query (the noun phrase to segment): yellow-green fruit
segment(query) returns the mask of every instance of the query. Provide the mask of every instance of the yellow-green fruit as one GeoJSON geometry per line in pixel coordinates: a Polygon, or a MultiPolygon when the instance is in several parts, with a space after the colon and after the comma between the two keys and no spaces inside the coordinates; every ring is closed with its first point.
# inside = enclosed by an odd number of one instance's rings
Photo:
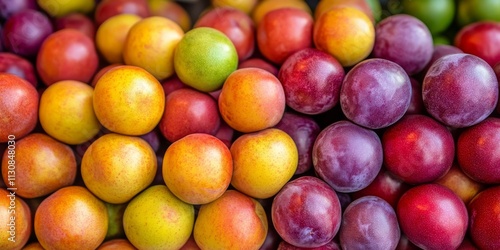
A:
{"type": "Polygon", "coordinates": [[[75,13],[76,12],[85,14],[90,12],[94,9],[95,5],[95,0],[37,0],[38,5],[46,12],[53,17],[60,17],[65,16],[71,13],[75,13]]]}
{"type": "Polygon", "coordinates": [[[112,132],[128,135],[143,135],[153,130],[157,125],[162,117],[165,104],[165,96],[163,88],[159,81],[152,75],[142,68],[128,65],[114,67],[100,77],[95,86],[93,103],[95,114],[102,125],[112,132]]]}
{"type": "Polygon", "coordinates": [[[81,166],[81,174],[84,182],[88,189],[98,197],[107,202],[117,204],[128,202],[133,197],[151,184],[156,174],[157,168],[157,159],[154,151],[146,141],[139,137],[111,133],[102,136],[92,143],[83,155],[81,166]]]}
{"type": "Polygon", "coordinates": [[[168,18],[157,16],[151,16],[141,20],[131,27],[126,38],[123,50],[123,57],[125,64],[137,66],[146,70],[159,80],[167,78],[174,74],[173,56],[175,48],[185,33],[178,24],[168,18]]]}
{"type": "Polygon", "coordinates": [[[199,27],[187,32],[178,44],[174,54],[174,65],[176,74],[182,82],[200,91],[209,92],[219,89],[230,74],[237,69],[238,63],[238,57],[237,52],[231,40],[223,33],[213,28],[205,27],[199,27]]]}
{"type": "Polygon", "coordinates": [[[67,144],[81,144],[91,139],[98,133],[101,126],[94,112],[93,101],[94,90],[91,86],[82,82],[71,80],[63,80],[55,83],[49,86],[43,93],[40,100],[39,111],[39,118],[41,125],[46,133],[58,140],[67,144]]]}
{"type": "Polygon", "coordinates": [[[298,150],[293,140],[288,134],[281,130],[273,128],[270,128],[256,132],[244,134],[234,141],[230,149],[233,157],[233,177],[231,182],[232,186],[243,193],[256,198],[264,199],[274,196],[291,178],[296,170],[298,162],[298,150]]]}
{"type": "Polygon", "coordinates": [[[178,249],[185,244],[191,235],[194,223],[194,207],[180,200],[171,193],[165,185],[157,185],[148,188],[134,198],[130,202],[125,210],[123,220],[124,230],[127,238],[133,245],[139,249],[161,249],[165,250],[174,249],[178,249]]]}

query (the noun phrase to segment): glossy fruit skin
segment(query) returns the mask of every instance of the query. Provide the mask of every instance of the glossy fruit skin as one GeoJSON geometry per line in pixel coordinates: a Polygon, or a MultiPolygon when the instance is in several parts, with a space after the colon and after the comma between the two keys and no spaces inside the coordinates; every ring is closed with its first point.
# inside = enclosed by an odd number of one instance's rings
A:
{"type": "Polygon", "coordinates": [[[23,11],[27,9],[31,9],[35,10],[38,8],[37,5],[36,0],[23,0],[15,1],[7,0],[3,0],[1,1],[0,2],[0,18],[4,20],[8,19],[13,15],[19,12],[23,11]]]}
{"type": "Polygon", "coordinates": [[[463,27],[464,26],[475,22],[488,20],[491,21],[500,21],[500,2],[493,0],[458,0],[457,3],[457,17],[456,17],[458,25],[463,27]]]}
{"type": "Polygon", "coordinates": [[[319,126],[315,120],[308,116],[289,112],[285,112],[281,120],[275,127],[282,130],[291,136],[297,147],[298,152],[299,156],[297,169],[295,173],[296,175],[301,174],[306,172],[312,168],[312,150],[315,140],[317,136],[321,130],[319,126]]]}
{"type": "Polygon", "coordinates": [[[195,27],[212,27],[224,33],[233,43],[237,51],[239,61],[243,61],[249,58],[253,54],[255,47],[255,26],[252,19],[246,14],[243,11],[229,7],[218,7],[209,11],[198,19],[194,26],[195,27]]]}
{"type": "Polygon", "coordinates": [[[279,235],[287,242],[297,247],[311,248],[321,246],[330,243],[339,230],[342,216],[339,200],[334,190],[324,182],[318,178],[310,176],[303,176],[286,184],[273,200],[271,211],[272,221],[279,235]]]}
{"type": "Polygon", "coordinates": [[[38,6],[42,9],[50,15],[48,16],[57,17],[55,18],[65,16],[71,13],[77,12],[86,14],[94,10],[95,5],[95,1],[82,0],[78,0],[68,1],[63,2],[56,0],[37,0],[38,6]]]}
{"type": "Polygon", "coordinates": [[[394,249],[398,244],[400,237],[400,230],[396,213],[393,207],[383,199],[375,196],[364,196],[351,202],[343,212],[341,226],[339,232],[340,244],[343,249],[394,249]]]}
{"type": "Polygon", "coordinates": [[[319,1],[317,6],[315,8],[314,13],[314,17],[316,20],[323,14],[332,8],[336,7],[343,6],[353,7],[365,13],[370,19],[374,23],[375,23],[374,14],[371,8],[368,0],[322,0],[324,1],[319,1]]]}
{"type": "Polygon", "coordinates": [[[373,49],[372,56],[376,58],[383,58],[394,62],[398,64],[406,71],[408,75],[413,75],[421,71],[431,59],[433,51],[433,42],[431,34],[429,30],[422,21],[412,16],[404,14],[397,14],[384,19],[377,24],[375,28],[376,35],[375,42],[373,49]]]}
{"type": "Polygon", "coordinates": [[[375,40],[375,29],[371,20],[364,12],[352,7],[344,7],[340,6],[329,10],[315,21],[313,31],[313,40],[315,47],[328,53],[335,57],[344,67],[352,66],[356,64],[369,56],[373,48],[375,40]]]}
{"type": "Polygon", "coordinates": [[[282,85],[276,76],[265,70],[257,68],[243,68],[235,71],[226,79],[219,97],[218,104],[221,116],[228,125],[234,129],[245,133],[254,132],[275,126],[281,119],[285,110],[286,103],[284,91],[282,85]]]}
{"type": "Polygon", "coordinates": [[[358,191],[369,185],[376,177],[382,166],[383,154],[381,142],[377,134],[373,131],[359,126],[349,121],[341,120],[330,125],[322,130],[316,139],[313,148],[313,164],[317,175],[331,186],[337,191],[346,193],[358,191]],[[358,152],[363,152],[362,156],[358,152]]]}
{"type": "Polygon", "coordinates": [[[340,104],[343,112],[348,119],[359,125],[372,129],[378,129],[386,127],[395,123],[405,114],[410,104],[411,98],[411,83],[409,78],[401,66],[386,59],[374,58],[365,60],[352,68],[346,75],[343,81],[340,94],[340,104]]]}
{"type": "Polygon", "coordinates": [[[8,154],[4,154],[2,165],[2,176],[4,176],[4,182],[7,183],[7,187],[23,186],[23,188],[16,191],[17,194],[27,199],[45,196],[50,194],[63,187],[69,186],[74,183],[77,172],[77,164],[74,153],[68,145],[64,144],[45,134],[39,133],[32,133],[27,136],[17,141],[15,145],[15,174],[16,178],[14,186],[10,185],[8,177],[10,172],[8,166],[9,159],[8,154]]]}
{"type": "Polygon", "coordinates": [[[53,33],[45,39],[40,48],[36,61],[36,65],[37,71],[44,83],[48,86],[58,81],[65,80],[74,80],[89,83],[98,67],[98,56],[93,41],[85,34],[73,29],[64,29],[53,33]]]}
{"type": "Polygon", "coordinates": [[[58,18],[54,20],[54,29],[57,31],[66,28],[70,28],[75,29],[85,34],[94,40],[96,31],[95,25],[92,19],[85,15],[80,13],[72,13],[65,16],[58,18]]]}
{"type": "Polygon", "coordinates": [[[166,139],[171,142],[175,142],[185,136],[194,133],[205,133],[213,135],[216,133],[220,125],[221,120],[219,115],[217,102],[210,95],[190,88],[181,88],[183,89],[176,90],[167,95],[166,100],[164,113],[160,121],[159,126],[161,132],[166,139]]]}
{"type": "Polygon", "coordinates": [[[125,65],[115,67],[106,72],[98,81],[94,89],[94,94],[93,103],[95,114],[102,125],[109,130],[113,132],[130,135],[143,135],[152,131],[158,124],[163,114],[165,103],[165,96],[162,86],[156,78],[145,70],[135,66],[125,65]]]}
{"type": "Polygon", "coordinates": [[[459,164],[454,164],[450,170],[441,178],[434,182],[447,187],[457,194],[464,202],[466,205],[481,191],[485,188],[485,185],[470,178],[458,165],[459,164]]]}
{"type": "Polygon", "coordinates": [[[36,10],[28,9],[15,14],[7,20],[2,29],[2,39],[6,49],[18,55],[29,57],[35,57],[37,54],[44,40],[53,32],[53,28],[52,24],[47,16],[41,12],[36,10]]]}
{"type": "Polygon", "coordinates": [[[450,131],[444,126],[432,118],[424,115],[406,115],[395,124],[384,131],[382,138],[382,143],[384,151],[384,164],[386,168],[406,183],[413,184],[419,184],[434,181],[443,176],[451,167],[453,163],[455,155],[455,145],[453,137],[450,131]]]}
{"type": "Polygon", "coordinates": [[[473,126],[466,129],[459,135],[457,143],[457,155],[458,163],[462,170],[475,181],[487,184],[496,184],[500,183],[500,172],[498,169],[498,164],[500,164],[500,157],[498,141],[500,138],[500,118],[490,117],[473,126]]]}
{"type": "Polygon", "coordinates": [[[261,204],[254,199],[235,190],[228,190],[220,197],[211,203],[205,204],[200,207],[193,231],[194,238],[198,246],[202,249],[229,249],[233,248],[242,249],[257,249],[264,243],[268,229],[268,223],[265,211],[261,204]]]}
{"type": "Polygon", "coordinates": [[[162,172],[163,178],[170,191],[180,199],[187,203],[197,205],[209,203],[217,199],[226,191],[229,186],[233,172],[233,160],[229,148],[220,140],[214,136],[203,133],[193,133],[181,138],[170,145],[164,154],[162,172]]]}
{"type": "Polygon", "coordinates": [[[498,249],[500,246],[499,235],[500,237],[499,216],[499,212],[497,208],[500,201],[500,187],[496,186],[484,190],[473,198],[468,205],[468,209],[470,216],[469,226],[470,236],[476,246],[481,249],[498,249]]]}
{"type": "Polygon", "coordinates": [[[313,43],[312,39],[313,23],[313,19],[310,14],[302,10],[291,8],[284,8],[271,11],[265,15],[258,25],[256,32],[257,44],[260,51],[267,59],[276,64],[281,64],[292,54],[305,48],[312,47],[313,43]]]}
{"type": "Polygon", "coordinates": [[[464,238],[466,233],[469,219],[466,206],[458,196],[449,189],[438,184],[422,184],[409,189],[400,199],[396,211],[402,232],[406,234],[409,240],[420,248],[437,249],[455,249],[460,245],[464,238]]]}
{"type": "Polygon", "coordinates": [[[289,56],[281,66],[278,77],[283,86],[285,93],[287,105],[297,111],[306,114],[318,114],[323,113],[329,110],[339,103],[341,86],[345,75],[344,69],[340,63],[333,57],[325,52],[312,48],[306,48],[295,53],[289,56]]]}
{"type": "Polygon", "coordinates": [[[0,248],[5,249],[25,249],[24,247],[29,240],[32,233],[33,227],[32,219],[33,215],[28,204],[26,203],[25,199],[18,196],[16,197],[15,191],[9,191],[4,188],[0,188],[0,194],[1,196],[0,200],[1,228],[0,236],[3,237],[0,241],[0,248]],[[13,222],[11,216],[14,216],[15,220],[13,222]],[[8,225],[14,223],[14,226],[8,225]],[[14,201],[12,197],[15,197],[14,201]]]}
{"type": "Polygon", "coordinates": [[[26,80],[32,84],[36,88],[38,85],[38,80],[32,63],[26,59],[17,55],[13,53],[7,52],[0,52],[0,72],[13,74],[18,76],[26,80]]]}
{"type": "Polygon", "coordinates": [[[39,97],[37,90],[33,86],[33,85],[18,76],[6,73],[0,73],[0,113],[2,114],[0,126],[0,142],[8,142],[8,135],[13,135],[16,139],[20,139],[30,133],[35,127],[38,121],[39,97]]]}
{"type": "Polygon", "coordinates": [[[191,29],[192,23],[191,17],[187,10],[177,2],[173,1],[155,0],[148,0],[148,4],[151,16],[160,16],[165,17],[172,20],[178,24],[185,32],[189,31],[191,29]]]}
{"type": "Polygon", "coordinates": [[[238,69],[245,68],[254,67],[266,70],[277,77],[278,75],[279,69],[274,65],[264,59],[255,57],[256,58],[250,58],[239,63],[238,65],[238,69]]]}
{"type": "Polygon", "coordinates": [[[496,107],[498,100],[498,82],[494,72],[490,66],[483,60],[476,56],[462,53],[463,54],[453,54],[442,57],[435,62],[429,69],[424,79],[422,86],[422,98],[427,112],[437,120],[448,126],[457,128],[471,126],[480,122],[490,115],[496,107]]]}
{"type": "Polygon", "coordinates": [[[108,225],[108,216],[105,204],[84,187],[78,186],[68,186],[60,189],[53,193],[42,201],[36,211],[34,218],[34,230],[37,238],[41,244],[46,249],[80,249],[84,246],[94,249],[98,247],[103,241],[105,237],[108,225]]]}
{"type": "Polygon", "coordinates": [[[210,92],[220,89],[226,79],[231,73],[237,69],[238,61],[238,56],[237,51],[232,42],[226,35],[217,29],[206,27],[199,27],[191,30],[185,34],[183,38],[179,41],[174,53],[174,68],[177,75],[182,82],[198,90],[205,92],[210,92]]]}
{"type": "Polygon", "coordinates": [[[492,67],[497,63],[500,62],[500,48],[497,46],[500,42],[500,23],[489,21],[482,21],[467,25],[461,29],[459,31],[455,36],[454,42],[455,46],[462,50],[463,52],[475,55],[483,59],[492,67]]]}
{"type": "Polygon", "coordinates": [[[292,8],[301,10],[305,11],[311,15],[312,15],[312,11],[306,1],[300,0],[289,0],[285,1],[279,0],[268,0],[264,1],[259,1],[251,14],[252,18],[257,26],[259,24],[266,14],[274,10],[282,8],[292,8]]]}

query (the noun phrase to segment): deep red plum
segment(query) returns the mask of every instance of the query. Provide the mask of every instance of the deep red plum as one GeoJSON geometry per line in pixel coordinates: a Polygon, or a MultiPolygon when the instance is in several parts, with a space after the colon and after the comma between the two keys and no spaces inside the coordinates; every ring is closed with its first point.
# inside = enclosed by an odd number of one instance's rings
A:
{"type": "Polygon", "coordinates": [[[238,69],[245,68],[254,67],[263,69],[271,73],[276,76],[278,76],[278,72],[279,72],[278,68],[272,64],[268,62],[263,59],[259,58],[250,58],[239,63],[238,68],[238,69]]]}
{"type": "Polygon", "coordinates": [[[500,202],[500,186],[494,186],[482,191],[472,199],[468,206],[468,210],[470,215],[469,228],[471,239],[479,249],[489,250],[500,249],[500,210],[498,209],[500,202]]]}
{"type": "Polygon", "coordinates": [[[282,84],[285,92],[286,102],[288,106],[297,111],[306,114],[319,114],[329,110],[338,104],[340,96],[340,89],[345,75],[344,68],[334,57],[327,53],[314,48],[306,48],[295,53],[288,57],[282,65],[279,71],[278,77],[282,84]]]}
{"type": "Polygon", "coordinates": [[[362,126],[373,129],[378,129],[386,127],[394,123],[404,115],[410,105],[412,88],[410,79],[401,66],[388,60],[382,59],[367,59],[353,67],[346,75],[342,84],[340,95],[340,104],[343,112],[348,119],[362,126]]]}
{"type": "Polygon", "coordinates": [[[443,176],[452,166],[455,155],[455,145],[453,137],[450,131],[444,126],[432,118],[427,116],[417,114],[404,116],[400,121],[385,130],[381,139],[384,152],[384,164],[389,171],[406,183],[417,184],[434,181],[443,176]]]}
{"type": "Polygon", "coordinates": [[[472,23],[464,27],[456,34],[454,42],[455,46],[467,53],[475,55],[483,59],[492,67],[497,63],[500,62],[500,41],[500,23],[491,21],[481,21],[479,22],[472,23]]]}
{"type": "Polygon", "coordinates": [[[297,247],[307,247],[309,248],[322,246],[332,241],[339,229],[341,221],[341,209],[339,201],[335,191],[324,182],[318,178],[311,176],[303,176],[287,183],[274,198],[272,205],[271,212],[272,222],[276,230],[283,240],[297,247]]]}
{"type": "Polygon", "coordinates": [[[469,176],[476,181],[487,184],[499,184],[500,182],[500,126],[500,118],[490,117],[475,125],[464,130],[459,136],[457,142],[457,158],[460,168],[469,176]]]}
{"type": "Polygon", "coordinates": [[[36,88],[38,84],[37,76],[36,78],[35,70],[31,62],[24,58],[13,53],[7,52],[0,52],[0,72],[8,73],[16,75],[26,80],[31,83],[36,88]]]}
{"type": "Polygon", "coordinates": [[[324,180],[336,191],[348,193],[358,191],[368,186],[376,177],[382,166],[383,158],[383,151],[380,139],[374,131],[361,127],[349,121],[343,120],[334,123],[323,129],[317,137],[313,147],[313,162],[314,168],[318,176],[324,180]]]}
{"type": "Polygon", "coordinates": [[[340,236],[340,244],[343,249],[381,249],[379,250],[393,249],[397,246],[400,238],[400,230],[396,213],[392,206],[384,200],[375,196],[365,196],[351,202],[348,207],[344,210],[341,225],[339,232],[340,236]]]}
{"type": "Polygon", "coordinates": [[[422,85],[419,81],[412,77],[410,77],[412,92],[410,103],[408,108],[405,114],[422,114],[425,109],[422,98],[422,85]]]}
{"type": "Polygon", "coordinates": [[[460,245],[464,238],[467,230],[468,222],[468,214],[466,206],[460,198],[451,190],[439,184],[422,184],[409,189],[400,199],[396,211],[402,232],[407,236],[409,240],[417,246],[424,249],[455,249],[460,245]]]}
{"type": "Polygon", "coordinates": [[[415,17],[404,14],[396,14],[388,17],[379,22],[375,28],[376,35],[374,47],[371,55],[376,58],[383,58],[394,62],[400,65],[409,75],[413,75],[421,71],[431,59],[433,51],[433,41],[430,31],[424,23],[415,17]]]}
{"type": "Polygon", "coordinates": [[[424,78],[422,86],[422,98],[427,112],[436,119],[448,126],[456,128],[472,126],[487,118],[494,110],[498,101],[498,83],[494,71],[485,61],[478,57],[473,55],[462,53],[443,56],[437,60],[429,69],[424,78]]]}

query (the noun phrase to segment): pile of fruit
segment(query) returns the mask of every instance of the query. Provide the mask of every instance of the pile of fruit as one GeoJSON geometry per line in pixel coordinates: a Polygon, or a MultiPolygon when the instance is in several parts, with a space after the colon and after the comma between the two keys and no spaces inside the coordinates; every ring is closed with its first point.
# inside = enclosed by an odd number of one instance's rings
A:
{"type": "Polygon", "coordinates": [[[0,0],[0,149],[1,163],[0,200],[0,249],[358,249],[500,249],[500,0],[321,0],[221,0],[203,1],[139,0],[0,0]]]}

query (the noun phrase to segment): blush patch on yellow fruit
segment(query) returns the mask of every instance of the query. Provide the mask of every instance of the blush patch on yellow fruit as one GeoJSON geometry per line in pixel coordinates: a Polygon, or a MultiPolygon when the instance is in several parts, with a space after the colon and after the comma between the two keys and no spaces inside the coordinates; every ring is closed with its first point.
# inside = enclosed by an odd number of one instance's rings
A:
{"type": "Polygon", "coordinates": [[[165,103],[165,96],[163,88],[159,81],[152,75],[142,68],[128,65],[114,67],[99,78],[96,84],[94,91],[93,107],[96,115],[101,124],[110,131],[127,135],[143,135],[152,131],[158,124],[163,114],[165,103]]]}
{"type": "Polygon", "coordinates": [[[194,209],[193,205],[188,204],[182,201],[169,191],[165,185],[156,185],[150,187],[132,199],[126,208],[123,219],[124,228],[127,239],[138,249],[154,249],[175,250],[181,248],[188,240],[192,232],[195,218],[194,209]]]}
{"type": "Polygon", "coordinates": [[[151,16],[141,20],[131,27],[126,38],[123,53],[124,64],[138,66],[146,70],[159,80],[166,79],[174,74],[173,58],[175,49],[185,33],[178,24],[168,18],[157,16],[151,16]]]}
{"type": "Polygon", "coordinates": [[[235,190],[229,190],[216,200],[210,203],[201,206],[194,227],[193,235],[198,246],[202,249],[259,249],[265,241],[268,230],[268,223],[265,211],[261,204],[252,198],[235,190]]]}
{"type": "Polygon", "coordinates": [[[192,23],[191,18],[189,14],[180,4],[175,1],[165,0],[148,0],[148,5],[152,16],[162,16],[174,21],[186,32],[190,30],[192,23]]]}
{"type": "Polygon", "coordinates": [[[345,67],[352,66],[369,56],[373,48],[375,39],[375,29],[372,20],[364,13],[356,8],[340,6],[330,9],[321,15],[315,23],[313,33],[313,40],[316,47],[332,55],[345,67]]]}
{"type": "Polygon", "coordinates": [[[168,188],[178,197],[185,202],[192,204],[203,204],[211,202],[221,196],[227,189],[231,181],[233,167],[231,153],[225,144],[219,139],[212,135],[200,133],[194,133],[186,136],[175,142],[167,148],[163,160],[163,178],[168,188]]]}
{"type": "Polygon", "coordinates": [[[298,162],[298,150],[293,140],[288,134],[281,130],[274,128],[271,128],[257,132],[245,134],[237,138],[233,143],[230,149],[233,157],[233,177],[231,182],[232,186],[243,193],[256,198],[265,199],[273,196],[289,181],[294,174],[296,170],[298,162]]]}
{"type": "Polygon", "coordinates": [[[221,116],[228,125],[234,129],[245,133],[254,132],[275,126],[281,119],[285,110],[286,102],[283,88],[279,80],[272,74],[265,70],[257,68],[243,68],[235,71],[227,78],[222,88],[219,98],[218,103],[221,116]]]}
{"type": "Polygon", "coordinates": [[[104,240],[106,235],[108,224],[108,216],[105,204],[84,187],[78,186],[70,186],[59,189],[43,200],[38,207],[35,214],[34,225],[35,234],[41,245],[46,249],[53,249],[80,250],[84,248],[89,249],[96,249],[104,240]]]}
{"type": "Polygon", "coordinates": [[[110,203],[117,204],[128,202],[133,197],[151,184],[156,174],[157,168],[157,159],[154,151],[146,141],[139,137],[111,133],[102,136],[92,143],[83,156],[81,166],[81,174],[84,182],[88,189],[98,197],[103,200],[110,203]]]}
{"type": "Polygon", "coordinates": [[[123,55],[124,45],[129,31],[133,25],[134,25],[142,19],[140,16],[133,14],[118,14],[120,15],[113,16],[108,19],[99,26],[96,32],[95,43],[97,48],[109,64],[123,64],[123,55]]]}
{"type": "Polygon", "coordinates": [[[54,138],[67,144],[74,145],[83,143],[93,138],[99,132],[101,125],[98,120],[94,111],[93,101],[94,93],[94,89],[87,84],[79,81],[69,80],[63,80],[50,85],[41,95],[39,107],[39,121],[45,132],[54,138]]]}
{"type": "Polygon", "coordinates": [[[21,249],[29,241],[32,231],[32,215],[29,207],[23,198],[16,196],[15,192],[8,191],[4,188],[0,188],[0,249],[4,249],[8,250],[21,249]]]}
{"type": "Polygon", "coordinates": [[[63,187],[72,185],[74,183],[77,171],[77,164],[73,150],[69,146],[54,139],[46,134],[38,133],[31,133],[15,143],[15,149],[14,160],[12,161],[8,154],[4,154],[1,166],[3,179],[7,186],[11,188],[21,187],[15,193],[25,198],[34,198],[47,195],[63,187]],[[9,184],[9,176],[15,176],[15,186],[9,184]],[[15,169],[9,168],[9,161],[14,162],[15,169]]]}

